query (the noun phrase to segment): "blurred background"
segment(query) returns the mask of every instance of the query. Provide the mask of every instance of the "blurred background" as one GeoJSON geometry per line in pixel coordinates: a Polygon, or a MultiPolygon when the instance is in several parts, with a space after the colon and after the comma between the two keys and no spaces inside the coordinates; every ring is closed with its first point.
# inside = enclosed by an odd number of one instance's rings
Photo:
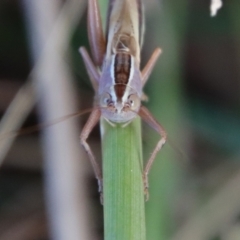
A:
{"type": "MultiPolygon", "coordinates": [[[[150,174],[150,199],[146,204],[147,240],[240,240],[240,66],[240,5],[237,0],[225,1],[223,7],[214,18],[210,17],[210,0],[159,1],[149,0],[146,6],[146,34],[142,54],[142,66],[156,47],[161,47],[163,52],[149,81],[146,86],[146,93],[150,99],[146,105],[168,132],[169,142],[160,153],[150,174]]],[[[53,238],[58,239],[103,239],[103,217],[95,178],[91,167],[79,144],[78,135],[88,116],[86,115],[74,119],[74,123],[68,128],[69,120],[48,128],[50,133],[36,132],[19,136],[15,139],[9,132],[24,127],[30,126],[92,107],[93,99],[93,91],[81,58],[78,52],[79,45],[89,48],[86,29],[86,1],[66,0],[38,1],[0,0],[0,112],[2,119],[0,126],[0,239],[13,240],[40,240],[53,238]],[[74,236],[70,237],[58,237],[58,228],[62,223],[52,224],[59,220],[58,213],[61,208],[66,214],[66,226],[74,236]],[[68,206],[55,204],[54,199],[57,195],[61,199],[67,196],[68,206]],[[54,139],[62,139],[66,141],[60,150],[53,145],[54,139]],[[47,141],[48,133],[60,134],[47,141]],[[58,129],[58,125],[65,127],[65,132],[58,129]],[[77,226],[71,230],[71,221],[77,226]],[[46,140],[42,145],[40,135],[46,140]],[[35,103],[40,101],[40,107],[36,107],[35,103]],[[71,149],[65,154],[64,148],[71,149]]],[[[144,159],[147,159],[158,137],[153,131],[143,124],[144,159]]],[[[97,126],[91,135],[89,142],[99,160],[101,155],[99,128],[97,126]]],[[[105,23],[107,1],[100,1],[105,23]]]]}

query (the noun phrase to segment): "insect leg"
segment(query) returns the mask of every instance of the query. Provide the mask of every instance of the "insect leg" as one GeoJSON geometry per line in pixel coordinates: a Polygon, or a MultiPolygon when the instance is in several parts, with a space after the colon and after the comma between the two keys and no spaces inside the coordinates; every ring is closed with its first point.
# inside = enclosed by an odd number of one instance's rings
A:
{"type": "Polygon", "coordinates": [[[85,47],[81,47],[80,46],[79,51],[82,57],[86,68],[93,87],[95,91],[96,93],[98,89],[99,80],[100,78],[100,74],[96,68],[96,67],[92,61],[85,47]]]}
{"type": "Polygon", "coordinates": [[[146,195],[146,201],[147,201],[149,196],[148,191],[149,184],[148,183],[148,174],[154,161],[157,154],[165,143],[167,139],[167,134],[163,127],[161,126],[148,110],[147,108],[142,106],[140,109],[139,114],[142,119],[150,126],[160,134],[161,138],[158,142],[151,155],[147,162],[143,172],[144,190],[144,191],[146,195]]]}
{"type": "Polygon", "coordinates": [[[88,36],[92,54],[93,56],[94,63],[98,66],[102,66],[102,64],[106,46],[102,28],[102,24],[99,7],[98,2],[98,0],[88,0],[88,36]]]}
{"type": "Polygon", "coordinates": [[[143,88],[148,79],[155,65],[157,60],[162,52],[163,51],[159,48],[156,48],[152,54],[150,58],[145,66],[141,72],[142,78],[142,86],[143,88]]]}
{"type": "MultiPolygon", "coordinates": [[[[99,120],[101,115],[101,111],[98,109],[94,109],[90,115],[88,120],[83,129],[80,136],[80,141],[87,153],[94,170],[95,176],[96,177],[98,181],[98,185],[100,194],[102,194],[103,188],[102,179],[102,172],[101,168],[94,155],[89,145],[86,140],[87,140],[88,137],[92,130],[99,120]]],[[[102,195],[101,196],[101,202],[102,200],[102,195]]]]}

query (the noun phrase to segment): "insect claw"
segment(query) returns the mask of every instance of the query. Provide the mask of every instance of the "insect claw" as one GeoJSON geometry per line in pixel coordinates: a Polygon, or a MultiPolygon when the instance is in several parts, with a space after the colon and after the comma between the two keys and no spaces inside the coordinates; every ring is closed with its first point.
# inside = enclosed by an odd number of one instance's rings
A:
{"type": "Polygon", "coordinates": [[[148,192],[149,186],[147,173],[143,173],[143,181],[144,189],[145,201],[148,201],[149,199],[149,190],[148,192]]]}
{"type": "Polygon", "coordinates": [[[98,192],[101,193],[103,192],[103,184],[102,179],[97,179],[98,181],[98,192]]]}
{"type": "Polygon", "coordinates": [[[100,195],[100,202],[103,206],[103,183],[102,179],[98,179],[98,191],[100,195]]]}
{"type": "Polygon", "coordinates": [[[144,191],[145,198],[145,202],[147,202],[149,199],[149,193],[148,188],[145,188],[144,191]]]}
{"type": "Polygon", "coordinates": [[[148,190],[149,186],[147,173],[143,173],[143,179],[144,189],[146,189],[147,188],[148,190]]]}

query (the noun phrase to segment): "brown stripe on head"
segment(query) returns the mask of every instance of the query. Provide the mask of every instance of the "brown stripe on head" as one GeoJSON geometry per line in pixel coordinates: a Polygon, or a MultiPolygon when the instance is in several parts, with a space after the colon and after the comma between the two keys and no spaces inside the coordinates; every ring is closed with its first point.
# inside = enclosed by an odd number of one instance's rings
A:
{"type": "Polygon", "coordinates": [[[115,57],[114,68],[115,85],[116,84],[128,84],[129,80],[130,73],[131,67],[131,55],[127,53],[117,53],[115,57]]]}
{"type": "Polygon", "coordinates": [[[116,92],[117,101],[121,101],[124,94],[127,86],[124,84],[118,84],[114,86],[115,94],[116,92]]]}
{"type": "Polygon", "coordinates": [[[114,89],[116,94],[117,100],[117,101],[121,101],[126,89],[127,85],[129,82],[130,73],[131,69],[131,56],[129,53],[123,52],[118,52],[115,57],[114,68],[114,78],[115,84],[114,89]]]}

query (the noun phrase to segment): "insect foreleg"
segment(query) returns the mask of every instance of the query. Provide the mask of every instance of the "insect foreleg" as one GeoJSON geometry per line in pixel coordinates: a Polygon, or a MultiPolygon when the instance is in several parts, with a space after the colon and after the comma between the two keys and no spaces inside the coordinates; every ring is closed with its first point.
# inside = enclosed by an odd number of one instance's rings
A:
{"type": "Polygon", "coordinates": [[[99,83],[100,75],[99,71],[96,68],[96,67],[92,61],[85,47],[80,47],[79,50],[80,54],[81,54],[86,68],[90,79],[95,92],[97,92],[99,83]]]}
{"type": "Polygon", "coordinates": [[[88,36],[92,54],[94,62],[97,66],[101,66],[102,64],[106,49],[106,46],[102,28],[102,24],[99,7],[98,0],[88,0],[88,36]]]}
{"type": "Polygon", "coordinates": [[[102,170],[94,155],[89,145],[86,140],[94,127],[98,122],[100,118],[101,114],[101,112],[100,110],[95,108],[92,112],[90,116],[81,133],[80,137],[80,141],[87,153],[89,157],[91,164],[92,164],[95,176],[97,179],[98,181],[99,191],[101,195],[103,190],[102,177],[102,170]]]}
{"type": "Polygon", "coordinates": [[[167,134],[163,127],[159,124],[148,110],[147,108],[142,106],[140,109],[139,114],[144,121],[161,135],[161,139],[158,142],[146,164],[143,172],[144,190],[144,191],[146,195],[146,201],[147,201],[149,196],[148,193],[149,184],[148,183],[148,174],[154,161],[157,154],[165,143],[167,139],[167,134]]]}
{"type": "Polygon", "coordinates": [[[159,57],[162,52],[163,51],[159,48],[156,48],[152,54],[146,65],[141,72],[142,80],[142,86],[143,88],[146,83],[159,57]]]}

